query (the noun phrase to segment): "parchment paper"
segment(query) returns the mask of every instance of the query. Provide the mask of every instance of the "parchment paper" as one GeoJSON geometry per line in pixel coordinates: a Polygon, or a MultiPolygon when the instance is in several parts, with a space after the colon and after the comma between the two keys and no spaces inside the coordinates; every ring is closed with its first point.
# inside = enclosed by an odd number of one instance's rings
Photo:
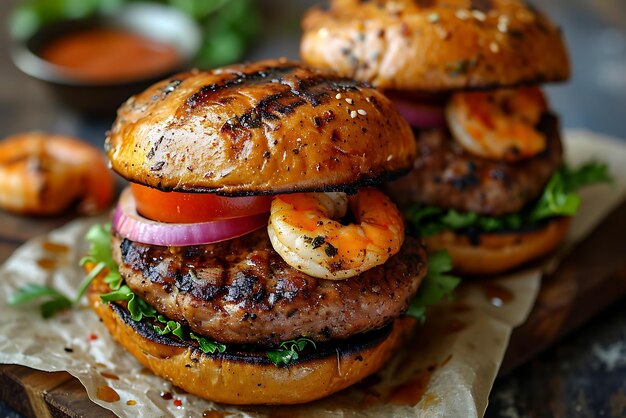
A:
{"type": "MultiPolygon", "coordinates": [[[[573,164],[595,159],[608,162],[615,179],[614,184],[594,186],[581,192],[583,202],[566,243],[558,254],[543,265],[493,280],[466,283],[457,291],[454,301],[433,308],[424,327],[416,327],[412,336],[388,365],[371,379],[324,400],[302,406],[284,407],[233,407],[214,404],[185,393],[146,371],[134,358],[114,343],[94,313],[85,306],[46,321],[41,319],[35,307],[17,309],[8,307],[4,297],[0,298],[0,363],[19,364],[45,371],[66,370],[81,381],[93,401],[122,417],[245,416],[283,416],[350,417],[354,416],[435,417],[478,417],[483,415],[491,387],[503,357],[512,328],[524,322],[533,304],[540,285],[541,270],[555,267],[559,258],[573,243],[582,238],[626,196],[626,144],[586,132],[573,131],[566,135],[567,160],[573,164]],[[98,387],[111,387],[121,396],[118,402],[104,402],[97,397],[98,387]],[[161,395],[170,392],[173,399],[163,399],[161,395]]],[[[2,295],[12,294],[18,286],[28,282],[47,283],[72,296],[83,275],[76,263],[86,251],[83,235],[90,225],[104,218],[77,220],[45,236],[31,240],[18,249],[0,269],[0,291],[2,295]],[[43,242],[54,242],[69,247],[67,252],[42,248],[43,242]],[[39,267],[42,259],[54,260],[52,269],[39,267]]],[[[284,390],[298,390],[287,385],[284,390]]]]}

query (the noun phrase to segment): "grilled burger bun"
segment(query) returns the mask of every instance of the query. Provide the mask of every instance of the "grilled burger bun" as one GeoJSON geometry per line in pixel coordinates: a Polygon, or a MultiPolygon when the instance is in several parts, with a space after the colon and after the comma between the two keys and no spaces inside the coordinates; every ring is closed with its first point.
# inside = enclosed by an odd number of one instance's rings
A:
{"type": "Polygon", "coordinates": [[[328,9],[317,7],[307,13],[302,23],[303,31],[301,54],[304,61],[315,67],[333,69],[343,75],[370,83],[384,90],[389,89],[432,92],[462,89],[478,89],[565,80],[570,76],[568,56],[559,28],[534,8],[522,0],[491,0],[487,1],[449,0],[418,1],[412,0],[385,1],[334,0],[328,9]]]}
{"type": "Polygon", "coordinates": [[[414,157],[415,145],[410,127],[381,93],[366,85],[325,71],[310,69],[290,61],[265,61],[246,65],[235,65],[214,71],[193,71],[176,75],[155,85],[128,100],[118,111],[118,117],[106,140],[106,148],[113,170],[130,181],[167,191],[215,192],[221,195],[234,196],[291,192],[342,190],[393,178],[406,171],[414,157]]]}
{"type": "Polygon", "coordinates": [[[121,108],[105,145],[114,170],[132,183],[122,194],[110,229],[111,257],[118,267],[122,290],[110,296],[114,286],[100,275],[90,286],[89,301],[116,341],[153,372],[189,392],[213,401],[237,404],[293,404],[319,399],[350,385],[379,369],[390,357],[412,323],[402,318],[427,272],[427,254],[420,240],[405,236],[401,214],[381,192],[371,186],[410,171],[417,150],[411,128],[387,98],[368,85],[283,59],[175,75],[128,100],[121,108]],[[306,206],[310,200],[336,206],[331,213],[311,222],[315,207],[306,206]],[[301,266],[327,262],[330,278],[301,266]],[[222,227],[234,231],[247,221],[257,225],[244,232],[221,236],[222,227]],[[312,262],[300,255],[305,250],[323,260],[312,262]],[[297,229],[296,249],[285,237],[297,229]],[[370,265],[351,264],[367,253],[370,265]],[[200,229],[214,238],[203,240],[194,238],[200,229]],[[296,355],[276,360],[275,355],[290,351],[296,355]],[[293,226],[286,233],[272,222],[293,226]],[[336,270],[348,276],[331,276],[336,270]],[[282,212],[275,214],[277,201],[282,212]]]}
{"type": "Polygon", "coordinates": [[[277,366],[269,361],[264,351],[251,351],[249,346],[240,351],[211,354],[201,352],[196,343],[159,335],[145,323],[133,321],[124,304],[103,303],[99,297],[110,290],[100,277],[95,280],[87,294],[91,306],[115,340],[156,375],[168,380],[185,391],[216,402],[239,405],[258,404],[278,405],[303,403],[323,398],[354,384],[381,368],[389,359],[416,324],[412,318],[400,318],[382,328],[344,340],[337,340],[317,347],[315,351],[301,353],[299,359],[288,366],[277,366]]]}
{"type": "MultiPolygon", "coordinates": [[[[371,83],[388,94],[414,126],[418,152],[413,171],[406,177],[386,186],[386,191],[405,211],[416,204],[431,209],[494,217],[502,217],[519,213],[536,201],[562,163],[562,147],[556,118],[546,108],[534,116],[527,116],[527,106],[523,104],[511,109],[506,103],[496,110],[491,97],[484,98],[480,108],[474,105],[478,94],[506,94],[498,92],[521,92],[519,102],[530,100],[536,104],[541,102],[541,92],[528,86],[569,79],[570,73],[569,59],[559,28],[544,15],[522,0],[384,1],[333,0],[328,8],[312,8],[304,18],[301,54],[306,63],[322,68],[330,68],[343,75],[371,83]],[[499,147],[496,116],[515,122],[535,119],[526,127],[545,137],[545,144],[530,150],[511,148],[509,154],[482,155],[482,151],[499,147]],[[459,114],[462,95],[469,105],[459,114]],[[486,120],[481,131],[472,130],[481,120],[486,120]]],[[[431,250],[445,248],[450,252],[456,273],[478,275],[504,272],[550,252],[564,236],[568,222],[559,218],[515,230],[502,230],[495,233],[472,229],[454,231],[450,229],[424,238],[431,250]]],[[[522,144],[535,146],[532,136],[522,144]]],[[[520,130],[504,130],[505,136],[520,130]]]]}
{"type": "Polygon", "coordinates": [[[446,249],[452,259],[454,270],[460,274],[471,276],[486,275],[502,273],[548,254],[555,250],[565,237],[571,223],[571,217],[552,218],[539,228],[523,231],[489,233],[481,233],[475,237],[449,231],[445,231],[423,238],[430,251],[446,249]]]}

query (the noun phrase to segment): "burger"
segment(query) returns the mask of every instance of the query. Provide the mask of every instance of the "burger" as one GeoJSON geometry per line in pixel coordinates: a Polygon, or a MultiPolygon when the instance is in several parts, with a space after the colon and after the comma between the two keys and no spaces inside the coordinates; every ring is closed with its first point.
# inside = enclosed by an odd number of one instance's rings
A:
{"type": "Polygon", "coordinates": [[[543,82],[563,81],[569,78],[570,71],[567,53],[559,28],[532,6],[521,0],[455,1],[376,1],[336,0],[327,8],[314,8],[304,17],[301,56],[306,63],[321,68],[331,68],[343,75],[371,83],[386,93],[411,124],[415,133],[418,152],[411,173],[388,187],[387,192],[399,204],[417,234],[422,236],[430,249],[447,249],[457,272],[470,275],[480,275],[504,272],[549,253],[561,242],[580,203],[575,190],[584,184],[609,178],[604,164],[590,163],[575,171],[564,166],[558,123],[538,85],[543,82]]]}
{"type": "Polygon", "coordinates": [[[188,392],[213,401],[234,404],[293,404],[319,399],[351,385],[377,370],[387,361],[414,322],[403,317],[427,272],[427,255],[417,238],[405,237],[402,217],[396,206],[375,186],[409,171],[415,158],[415,140],[408,124],[384,95],[365,84],[282,59],[204,71],[188,71],[157,83],[123,104],[104,145],[113,170],[131,183],[122,193],[110,226],[95,226],[88,234],[92,249],[83,262],[93,278],[88,293],[90,304],[115,340],[150,370],[188,392]]]}

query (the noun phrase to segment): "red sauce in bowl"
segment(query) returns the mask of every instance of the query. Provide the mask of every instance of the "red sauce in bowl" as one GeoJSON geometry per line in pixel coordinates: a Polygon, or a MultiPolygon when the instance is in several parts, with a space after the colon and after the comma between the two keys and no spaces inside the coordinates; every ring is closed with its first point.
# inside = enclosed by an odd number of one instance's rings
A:
{"type": "Polygon", "coordinates": [[[141,36],[132,32],[114,28],[96,28],[65,35],[52,40],[43,46],[38,55],[45,60],[63,69],[67,74],[76,79],[93,82],[109,82],[130,81],[164,73],[170,70],[175,70],[181,62],[181,56],[173,46],[141,36]]]}

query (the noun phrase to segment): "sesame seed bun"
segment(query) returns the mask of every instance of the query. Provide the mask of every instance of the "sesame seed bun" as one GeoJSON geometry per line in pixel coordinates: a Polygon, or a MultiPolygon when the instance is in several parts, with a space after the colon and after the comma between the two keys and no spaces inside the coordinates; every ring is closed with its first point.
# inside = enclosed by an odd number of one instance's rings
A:
{"type": "Polygon", "coordinates": [[[314,8],[307,13],[302,24],[304,33],[301,44],[301,56],[306,63],[319,68],[332,68],[342,75],[369,82],[383,89],[435,91],[510,86],[522,84],[566,80],[570,75],[568,56],[559,28],[540,12],[521,0],[461,1],[436,0],[422,1],[404,0],[389,2],[380,1],[334,0],[328,9],[314,8]]]}
{"type": "Polygon", "coordinates": [[[415,155],[415,142],[410,127],[387,98],[370,86],[324,71],[311,69],[294,62],[275,60],[243,65],[235,65],[210,71],[193,71],[176,75],[152,86],[145,91],[131,98],[119,109],[117,118],[106,140],[106,148],[113,169],[129,181],[168,191],[213,192],[229,196],[307,191],[345,190],[395,177],[409,170],[415,155]]]}
{"type": "Polygon", "coordinates": [[[483,233],[479,235],[479,243],[472,243],[467,235],[446,231],[423,239],[430,252],[443,249],[447,250],[453,260],[453,268],[456,273],[474,276],[488,275],[502,273],[549,254],[561,243],[568,231],[571,221],[571,217],[553,218],[538,230],[501,233],[483,233]]]}

